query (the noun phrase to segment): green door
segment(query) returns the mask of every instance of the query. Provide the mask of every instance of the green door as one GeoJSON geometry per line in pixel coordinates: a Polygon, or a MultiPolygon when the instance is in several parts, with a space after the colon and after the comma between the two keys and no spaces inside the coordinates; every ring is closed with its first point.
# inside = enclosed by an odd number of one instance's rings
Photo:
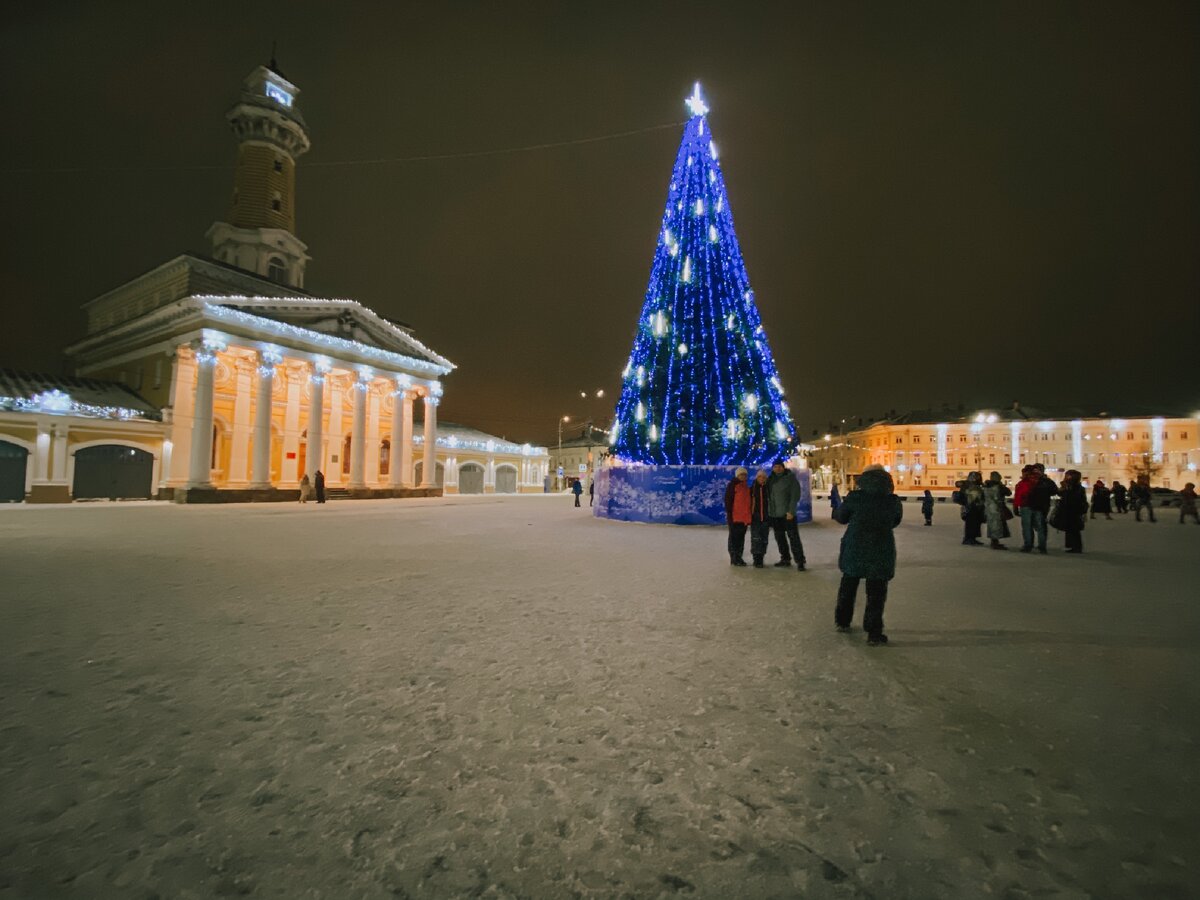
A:
{"type": "Polygon", "coordinates": [[[145,451],[120,445],[102,445],[83,449],[76,452],[73,485],[73,498],[78,499],[100,498],[117,499],[149,499],[152,495],[153,455],[145,451]]]}
{"type": "Polygon", "coordinates": [[[26,475],[28,451],[24,448],[12,443],[0,440],[0,502],[22,502],[25,498],[26,475]]]}

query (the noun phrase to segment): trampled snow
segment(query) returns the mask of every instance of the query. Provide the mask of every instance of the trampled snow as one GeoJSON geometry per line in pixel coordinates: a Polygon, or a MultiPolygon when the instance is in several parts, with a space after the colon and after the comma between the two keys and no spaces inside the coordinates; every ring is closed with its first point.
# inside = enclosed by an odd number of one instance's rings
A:
{"type": "Polygon", "coordinates": [[[1057,533],[1049,557],[960,546],[955,510],[939,506],[934,528],[923,527],[912,503],[898,532],[899,566],[885,615],[891,646],[875,649],[832,628],[839,529],[823,504],[802,531],[811,571],[729,567],[721,529],[634,525],[595,519],[564,496],[201,507],[126,504],[0,508],[3,815],[0,819],[0,898],[439,897],[1190,897],[1200,895],[1200,793],[1197,788],[1200,530],[1162,509],[1159,524],[1090,521],[1083,556],[1065,556],[1057,533]]]}

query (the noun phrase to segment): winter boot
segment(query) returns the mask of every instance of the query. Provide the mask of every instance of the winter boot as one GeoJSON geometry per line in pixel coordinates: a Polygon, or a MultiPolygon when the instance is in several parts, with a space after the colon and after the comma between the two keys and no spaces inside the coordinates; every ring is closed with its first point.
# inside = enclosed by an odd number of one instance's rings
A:
{"type": "Polygon", "coordinates": [[[757,555],[753,557],[753,566],[756,568],[764,568],[764,562],[762,556],[757,555]]]}
{"type": "Polygon", "coordinates": [[[774,563],[774,567],[781,568],[790,568],[792,563],[790,559],[782,559],[775,564],[774,563]]]}
{"type": "Polygon", "coordinates": [[[878,633],[872,633],[868,635],[867,642],[869,646],[882,646],[888,644],[888,639],[886,635],[880,632],[878,633]]]}
{"type": "Polygon", "coordinates": [[[748,564],[742,558],[738,557],[732,561],[732,565],[742,567],[744,567],[748,564]]]}

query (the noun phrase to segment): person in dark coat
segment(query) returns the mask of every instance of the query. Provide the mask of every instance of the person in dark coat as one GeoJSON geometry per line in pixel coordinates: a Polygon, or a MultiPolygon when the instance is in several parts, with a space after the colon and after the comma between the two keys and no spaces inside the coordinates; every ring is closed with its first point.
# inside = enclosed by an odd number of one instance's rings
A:
{"type": "Polygon", "coordinates": [[[1151,490],[1148,476],[1138,476],[1136,481],[1132,486],[1129,493],[1135,516],[1135,521],[1141,522],[1142,509],[1146,510],[1150,522],[1156,522],[1153,507],[1151,490]]]}
{"type": "Polygon", "coordinates": [[[980,537],[982,526],[985,520],[985,497],[983,489],[981,472],[974,471],[969,473],[967,479],[959,490],[959,501],[962,506],[961,514],[964,524],[963,545],[981,545],[980,537]]]}
{"type": "Polygon", "coordinates": [[[831,509],[831,516],[836,517],[836,514],[841,504],[842,500],[837,484],[836,483],[832,485],[829,496],[829,501],[831,509]]]}
{"type": "Polygon", "coordinates": [[[589,493],[589,507],[593,507],[594,505],[595,483],[594,474],[592,478],[589,482],[588,495],[589,493]]]}
{"type": "Polygon", "coordinates": [[[1097,479],[1092,491],[1092,496],[1090,514],[1090,518],[1094,519],[1097,513],[1105,515],[1106,519],[1111,520],[1111,504],[1110,500],[1111,492],[1102,479],[1097,479]]]}
{"type": "Polygon", "coordinates": [[[1197,511],[1197,497],[1194,483],[1188,482],[1181,491],[1180,512],[1179,523],[1184,525],[1186,517],[1190,516],[1196,524],[1200,525],[1200,515],[1197,511]]]}
{"type": "Polygon", "coordinates": [[[781,558],[776,567],[790,567],[794,556],[798,571],[805,571],[806,561],[796,518],[797,505],[801,498],[801,487],[795,473],[787,469],[784,461],[778,460],[772,464],[772,473],[768,479],[769,501],[768,512],[781,558]]]}
{"type": "Polygon", "coordinates": [[[572,484],[571,490],[574,496],[574,507],[581,507],[580,499],[583,491],[581,480],[577,479],[572,484]]]}
{"type": "Polygon", "coordinates": [[[1082,532],[1088,507],[1086,495],[1081,483],[1081,473],[1076,470],[1068,470],[1061,485],[1058,490],[1059,498],[1054,517],[1056,527],[1063,531],[1065,535],[1066,553],[1082,553],[1082,532]]]}
{"type": "Polygon", "coordinates": [[[1119,480],[1115,480],[1111,488],[1113,504],[1119,514],[1124,514],[1128,512],[1127,489],[1119,480]]]}
{"type": "Polygon", "coordinates": [[[848,526],[841,540],[838,564],[843,575],[838,590],[835,621],[838,632],[851,631],[856,595],[860,579],[866,578],[866,606],[863,622],[870,646],[878,646],[887,643],[883,619],[889,581],[895,576],[896,548],[893,531],[902,521],[903,508],[899,498],[895,496],[891,476],[879,466],[869,466],[857,479],[856,489],[847,495],[835,518],[839,522],[848,526]]]}
{"type": "Polygon", "coordinates": [[[727,548],[732,566],[747,566],[744,557],[745,537],[751,522],[751,501],[747,468],[738,467],[733,478],[727,485],[724,496],[724,503],[728,532],[727,548]]]}
{"type": "Polygon", "coordinates": [[[317,504],[326,503],[325,490],[325,477],[322,471],[316,470],[314,477],[314,483],[316,498],[317,504]]]}
{"type": "Polygon", "coordinates": [[[771,531],[771,524],[769,514],[769,503],[768,472],[764,469],[759,469],[754,480],[750,485],[751,507],[751,521],[750,525],[751,551],[754,567],[763,569],[771,531]]]}
{"type": "Polygon", "coordinates": [[[931,526],[934,509],[934,499],[929,489],[925,489],[921,505],[921,512],[925,520],[925,526],[931,526]]]}

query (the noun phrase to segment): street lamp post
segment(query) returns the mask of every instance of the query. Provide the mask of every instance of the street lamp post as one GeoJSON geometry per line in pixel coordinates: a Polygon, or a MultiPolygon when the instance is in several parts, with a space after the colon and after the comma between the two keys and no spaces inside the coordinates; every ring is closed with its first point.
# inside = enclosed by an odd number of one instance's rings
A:
{"type": "Polygon", "coordinates": [[[561,482],[562,458],[561,454],[562,450],[562,430],[563,424],[570,421],[570,416],[562,415],[558,421],[558,440],[556,462],[556,472],[555,477],[556,491],[561,490],[561,482]]]}

